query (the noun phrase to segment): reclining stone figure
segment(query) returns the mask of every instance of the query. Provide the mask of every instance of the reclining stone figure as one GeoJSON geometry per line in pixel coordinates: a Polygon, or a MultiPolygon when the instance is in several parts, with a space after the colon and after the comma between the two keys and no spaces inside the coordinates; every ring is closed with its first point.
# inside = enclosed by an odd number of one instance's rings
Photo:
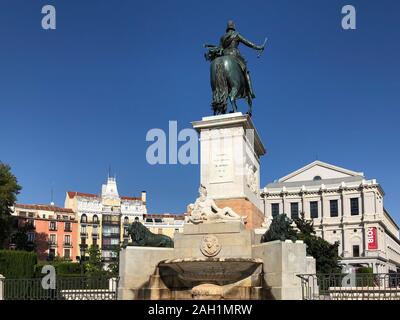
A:
{"type": "Polygon", "coordinates": [[[247,217],[245,216],[241,216],[236,213],[229,207],[219,208],[214,201],[214,200],[207,197],[207,191],[205,186],[201,185],[199,188],[199,196],[196,200],[195,203],[188,206],[191,211],[188,220],[195,224],[204,222],[241,221],[244,223],[247,217]]]}

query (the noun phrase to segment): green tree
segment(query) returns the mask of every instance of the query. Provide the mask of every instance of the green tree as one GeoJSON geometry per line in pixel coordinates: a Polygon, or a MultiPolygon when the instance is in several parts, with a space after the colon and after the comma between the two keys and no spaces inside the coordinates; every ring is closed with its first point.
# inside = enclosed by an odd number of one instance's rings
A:
{"type": "Polygon", "coordinates": [[[295,242],[297,234],[292,225],[292,219],[288,218],[286,214],[282,214],[277,216],[273,219],[269,228],[266,233],[262,237],[261,242],[268,242],[278,240],[285,241],[283,240],[289,239],[295,242]]]}
{"type": "Polygon", "coordinates": [[[298,230],[297,237],[299,240],[303,240],[307,247],[307,254],[313,256],[316,260],[316,268],[317,273],[341,273],[341,269],[339,265],[339,257],[338,253],[339,241],[332,244],[328,242],[320,237],[316,236],[312,220],[306,220],[303,212],[299,218],[294,219],[294,221],[298,230]]]}
{"type": "Polygon", "coordinates": [[[119,246],[115,246],[115,247],[113,250],[113,256],[115,256],[115,257],[112,262],[108,265],[108,272],[112,275],[118,275],[119,273],[119,257],[121,249],[121,247],[119,246]]]}
{"type": "Polygon", "coordinates": [[[339,265],[339,259],[338,250],[339,242],[332,244],[321,238],[316,235],[312,221],[306,220],[303,213],[299,217],[292,220],[285,215],[287,214],[282,214],[275,217],[266,233],[261,237],[261,242],[267,242],[277,240],[283,241],[287,239],[293,240],[303,240],[307,247],[307,254],[314,257],[316,260],[316,269],[317,273],[341,273],[341,269],[339,265]],[[296,227],[295,229],[293,226],[293,221],[296,227]]]}
{"type": "Polygon", "coordinates": [[[16,245],[16,250],[18,250],[33,251],[35,248],[35,244],[31,241],[29,241],[28,234],[29,232],[33,232],[35,228],[34,227],[31,223],[26,223],[23,225],[18,227],[17,231],[12,235],[12,243],[16,245]]]}
{"type": "Polygon", "coordinates": [[[103,272],[103,265],[101,253],[98,247],[93,245],[89,247],[88,252],[88,258],[85,262],[85,270],[88,275],[101,275],[103,272]]]}
{"type": "Polygon", "coordinates": [[[15,203],[18,195],[22,187],[18,184],[16,177],[12,174],[10,166],[1,162],[0,163],[0,248],[4,247],[5,241],[10,237],[12,207],[15,203]]]}

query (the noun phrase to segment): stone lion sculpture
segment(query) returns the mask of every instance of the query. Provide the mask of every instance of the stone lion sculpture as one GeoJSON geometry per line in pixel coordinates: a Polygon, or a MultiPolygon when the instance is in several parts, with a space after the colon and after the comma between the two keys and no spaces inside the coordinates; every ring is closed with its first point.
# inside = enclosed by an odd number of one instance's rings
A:
{"type": "Polygon", "coordinates": [[[169,237],[165,235],[155,234],[153,233],[141,223],[139,221],[135,221],[130,225],[128,229],[128,233],[132,239],[132,243],[129,245],[136,246],[159,247],[173,247],[174,245],[173,240],[169,237]]]}

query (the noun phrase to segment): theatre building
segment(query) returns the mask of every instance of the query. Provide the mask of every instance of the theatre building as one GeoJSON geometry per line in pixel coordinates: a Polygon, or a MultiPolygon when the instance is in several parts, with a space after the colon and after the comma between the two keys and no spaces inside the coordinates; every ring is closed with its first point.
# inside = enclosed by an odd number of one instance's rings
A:
{"type": "Polygon", "coordinates": [[[400,272],[400,250],[399,227],[384,206],[384,192],[380,184],[374,179],[367,179],[362,172],[356,172],[319,161],[315,161],[267,185],[261,192],[265,215],[269,217],[284,213],[293,218],[304,212],[306,219],[313,219],[317,235],[332,243],[339,241],[339,253],[342,265],[357,267],[365,266],[373,268],[374,273],[400,272]]]}

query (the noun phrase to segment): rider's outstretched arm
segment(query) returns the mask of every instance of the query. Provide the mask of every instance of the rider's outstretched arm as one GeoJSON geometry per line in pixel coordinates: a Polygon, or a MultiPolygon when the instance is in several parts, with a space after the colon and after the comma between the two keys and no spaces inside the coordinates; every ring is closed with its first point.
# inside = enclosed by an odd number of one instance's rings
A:
{"type": "Polygon", "coordinates": [[[245,45],[251,48],[258,50],[262,50],[264,49],[263,46],[259,46],[253,43],[242,36],[243,35],[238,34],[239,41],[245,45]]]}

